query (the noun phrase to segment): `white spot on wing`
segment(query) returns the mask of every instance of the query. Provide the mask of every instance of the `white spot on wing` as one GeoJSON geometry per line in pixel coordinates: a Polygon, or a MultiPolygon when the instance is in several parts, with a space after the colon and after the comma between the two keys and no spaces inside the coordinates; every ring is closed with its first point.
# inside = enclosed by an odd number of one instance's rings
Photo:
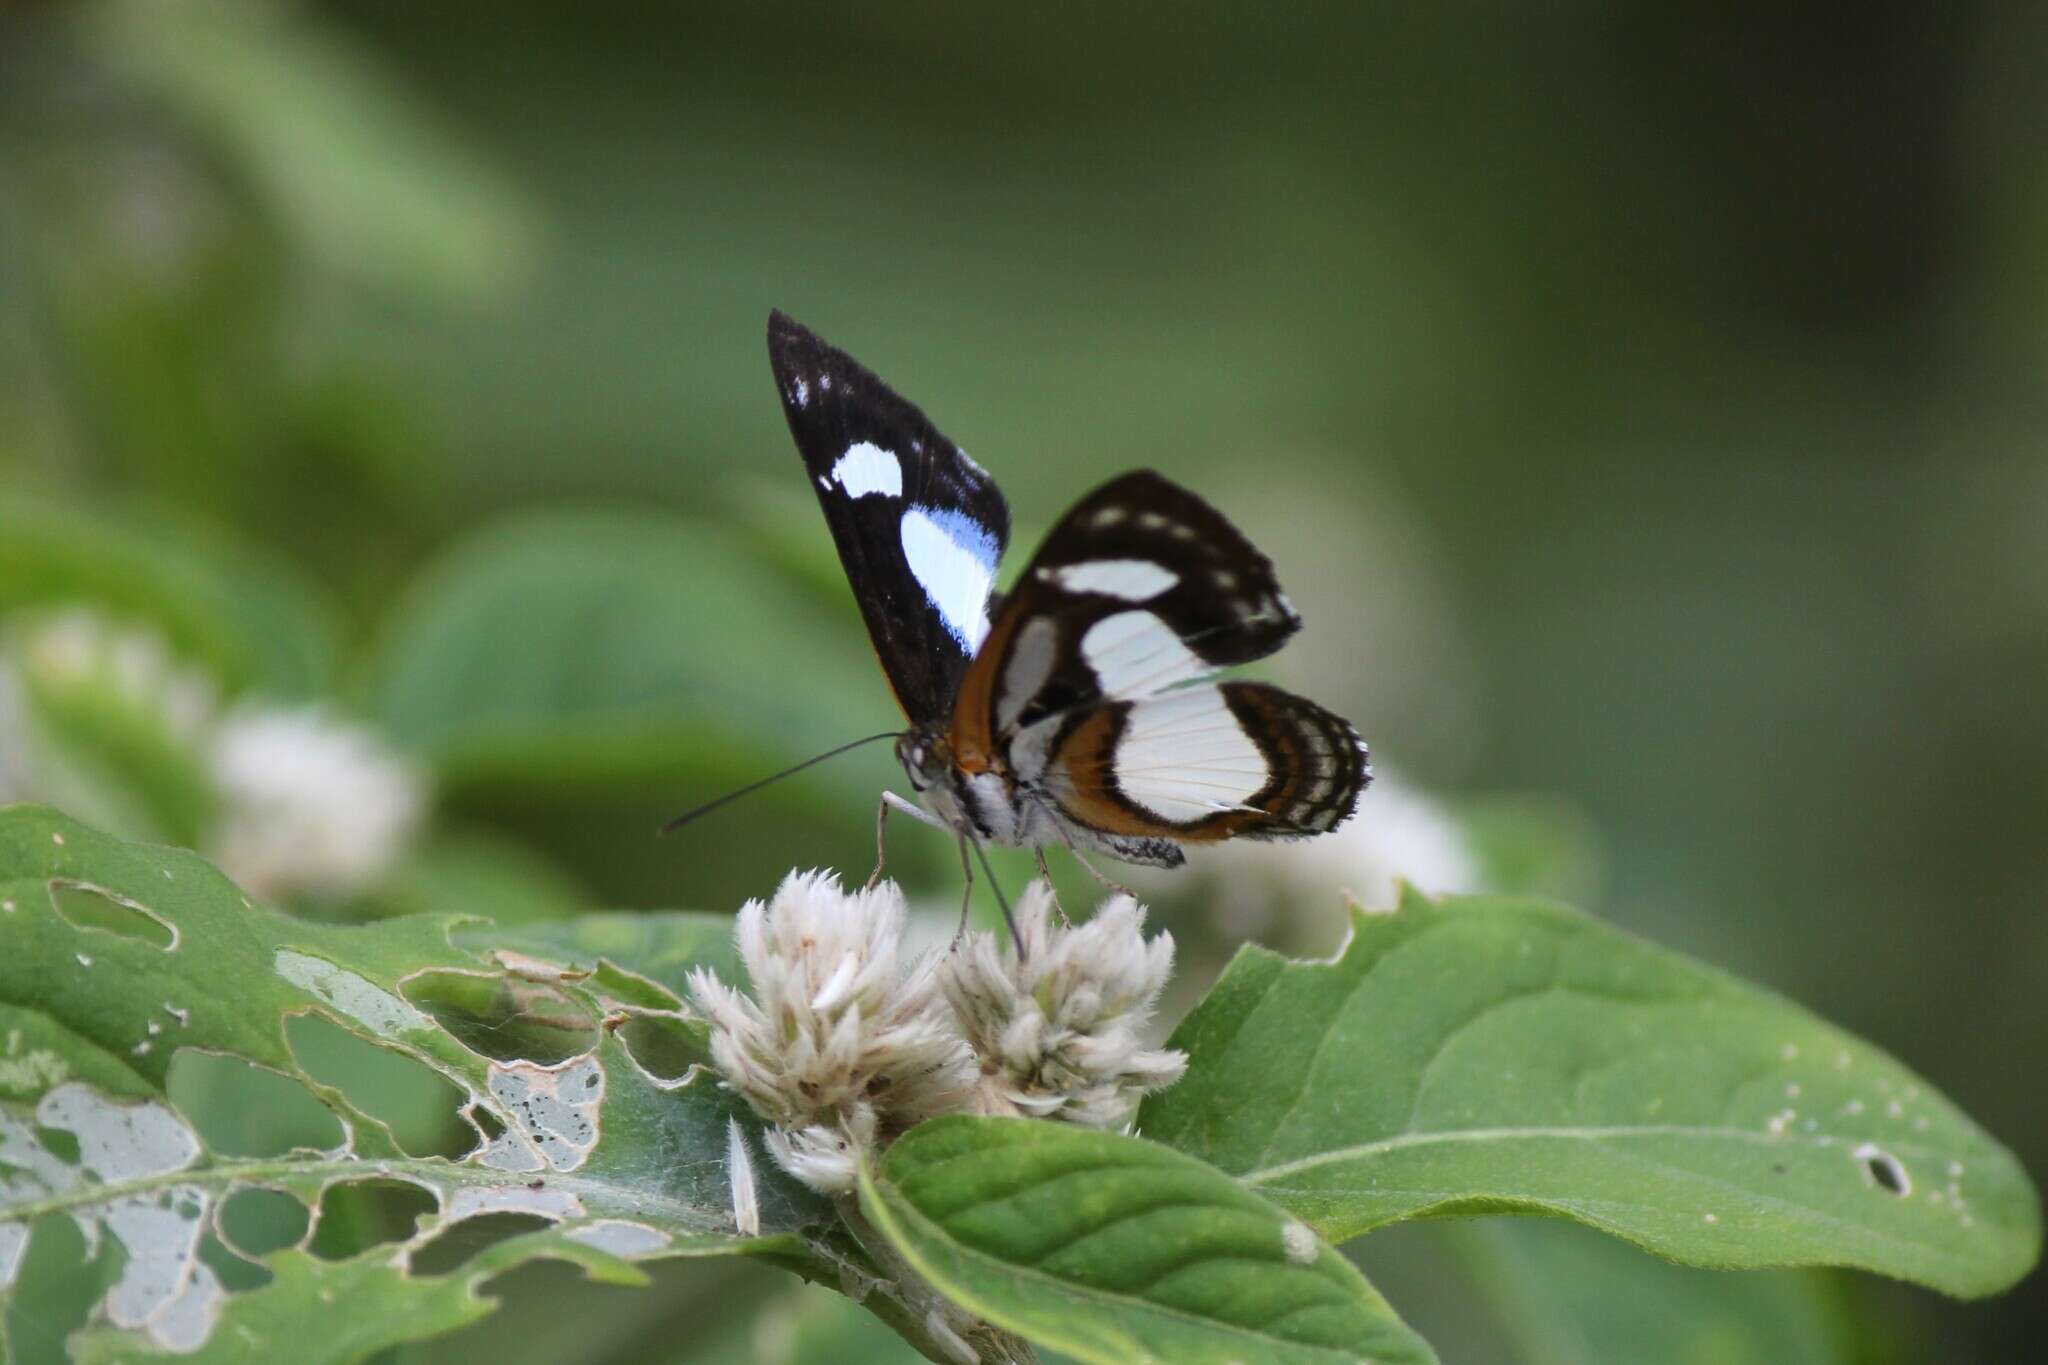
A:
{"type": "Polygon", "coordinates": [[[1266,786],[1270,774],[1264,757],[1246,733],[1219,689],[1207,686],[1135,704],[1129,714],[1112,760],[1117,784],[1128,800],[1168,822],[1191,823],[1226,810],[1237,809],[1266,786]]]}
{"type": "Polygon", "coordinates": [[[1082,638],[1081,651],[1105,695],[1112,698],[1139,698],[1214,671],[1183,645],[1173,630],[1158,615],[1143,611],[1125,611],[1104,618],[1092,625],[1082,638]]]}
{"type": "Polygon", "coordinates": [[[1104,594],[1133,602],[1147,601],[1173,588],[1179,580],[1176,574],[1153,562],[1136,559],[1106,559],[1062,566],[1042,572],[1066,591],[1104,594]]]}
{"type": "Polygon", "coordinates": [[[933,608],[965,651],[972,654],[988,632],[987,602],[994,583],[996,552],[995,538],[961,512],[914,505],[905,511],[899,531],[906,562],[933,608]]]}
{"type": "Polygon", "coordinates": [[[899,498],[902,493],[901,463],[895,454],[872,443],[863,441],[852,444],[834,464],[832,476],[850,497],[858,498],[876,494],[899,498]]]}
{"type": "Polygon", "coordinates": [[[999,732],[1007,731],[1015,724],[1023,708],[1045,685],[1056,664],[1057,627],[1048,619],[1039,616],[1028,621],[1018,631],[1002,675],[996,702],[996,727],[999,732]]]}
{"type": "Polygon", "coordinates": [[[795,381],[792,393],[792,398],[795,405],[800,408],[806,406],[808,399],[808,385],[804,379],[799,378],[795,381]]]}

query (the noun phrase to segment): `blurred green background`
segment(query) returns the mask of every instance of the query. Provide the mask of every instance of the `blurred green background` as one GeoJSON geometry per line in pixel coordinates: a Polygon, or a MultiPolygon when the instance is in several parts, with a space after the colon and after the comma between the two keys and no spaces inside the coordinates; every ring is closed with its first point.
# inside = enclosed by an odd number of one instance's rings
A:
{"type": "MultiPolygon", "coordinates": [[[[766,310],[779,305],[879,369],[1002,479],[1025,546],[1093,481],[1146,464],[1202,490],[1273,554],[1308,626],[1277,674],[1358,720],[1379,759],[1448,803],[1566,848],[1535,878],[1619,924],[1772,985],[1903,1057],[2043,1172],[2048,1162],[2048,421],[2048,12],[2020,4],[1777,7],[1753,20],[1718,6],[1390,7],[1347,5],[462,7],[216,4],[13,4],[0,13],[0,624],[75,605],[151,631],[222,699],[317,700],[374,728],[432,779],[431,829],[389,875],[305,911],[360,916],[452,904],[536,917],[594,904],[728,908],[802,862],[865,871],[886,748],[842,760],[660,844],[655,822],[734,783],[895,719],[781,421],[761,342],[766,310]]],[[[1452,1359],[1629,1359],[1486,1336],[1472,1266],[1585,1261],[1583,1320],[1613,1331],[1657,1292],[1574,1234],[1419,1231],[1376,1238],[1362,1257],[1400,1309],[1452,1359]]],[[[536,1267],[560,1315],[603,1314],[606,1359],[795,1359],[815,1303],[749,1326],[770,1272],[690,1266],[633,1304],[536,1267]]],[[[205,785],[115,690],[44,708],[79,815],[146,836],[198,840],[205,785]]],[[[1869,1282],[1824,1282],[1865,1359],[2018,1360],[2048,1327],[2038,1278],[1998,1303],[1963,1306],[1869,1282]]],[[[565,1358],[532,1297],[476,1337],[515,1359],[565,1358]]],[[[901,830],[894,867],[936,897],[957,886],[944,842],[901,830]]],[[[1193,894],[1165,882],[1158,914],[1203,955],[1193,894]]],[[[1753,1359],[1753,1348],[1707,1341],[1690,1360],[1753,1359]]]]}

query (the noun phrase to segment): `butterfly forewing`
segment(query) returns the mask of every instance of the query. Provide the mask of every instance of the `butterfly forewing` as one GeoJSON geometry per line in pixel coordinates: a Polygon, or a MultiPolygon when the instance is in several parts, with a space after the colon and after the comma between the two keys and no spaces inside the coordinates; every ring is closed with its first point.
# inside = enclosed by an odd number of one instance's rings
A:
{"type": "Polygon", "coordinates": [[[779,312],[769,317],[768,342],[774,376],[785,413],[886,676],[912,722],[932,721],[947,714],[965,670],[989,632],[988,605],[1009,528],[1008,508],[991,478],[913,406],[853,359],[779,312]]]}
{"type": "Polygon", "coordinates": [[[1190,492],[1147,470],[1113,479],[1081,500],[1052,530],[1004,603],[980,656],[964,677],[952,727],[956,754],[983,755],[1027,724],[1093,701],[1138,698],[1274,652],[1299,627],[1299,619],[1281,593],[1270,563],[1221,514],[1190,492]]]}

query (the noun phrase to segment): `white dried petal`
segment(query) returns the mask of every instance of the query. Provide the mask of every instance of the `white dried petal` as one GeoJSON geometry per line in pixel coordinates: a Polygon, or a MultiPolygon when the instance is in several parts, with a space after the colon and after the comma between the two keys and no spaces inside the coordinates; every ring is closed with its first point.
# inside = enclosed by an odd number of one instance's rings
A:
{"type": "Polygon", "coordinates": [[[736,918],[735,942],[752,984],[752,996],[726,985],[707,969],[691,973],[688,986],[698,1009],[710,1020],[712,1059],[727,1084],[771,1125],[767,1146],[779,1165],[815,1188],[836,1194],[848,1190],[863,1149],[932,1115],[962,1107],[974,1079],[973,1059],[951,1024],[931,966],[902,952],[907,909],[894,883],[848,893],[827,873],[790,874],[770,902],[750,901],[736,918]]]}
{"type": "Polygon", "coordinates": [[[1143,1034],[1172,969],[1173,945],[1170,935],[1143,936],[1144,910],[1129,896],[1114,897],[1078,928],[1056,921],[1050,888],[1040,881],[1025,890],[1014,915],[1023,956],[1012,955],[1007,939],[990,933],[972,933],[940,967],[941,984],[956,1020],[983,1064],[975,1105],[981,1112],[1057,1118],[1096,1127],[1121,1127],[1145,1093],[1174,1083],[1186,1068],[1183,1053],[1145,1047],[1143,1034]]]}

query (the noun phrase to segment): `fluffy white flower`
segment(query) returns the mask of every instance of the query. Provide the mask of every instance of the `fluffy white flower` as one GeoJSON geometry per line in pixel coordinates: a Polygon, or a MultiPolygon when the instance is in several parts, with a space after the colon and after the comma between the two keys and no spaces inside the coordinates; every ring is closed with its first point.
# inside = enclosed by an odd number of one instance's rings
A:
{"type": "Polygon", "coordinates": [[[107,687],[126,704],[155,714],[168,737],[191,741],[213,720],[218,701],[215,686],[204,674],[178,665],[168,644],[154,630],[116,622],[87,607],[73,607],[47,614],[32,614],[11,633],[19,668],[35,686],[66,690],[89,683],[107,687]]]}
{"type": "Polygon", "coordinates": [[[217,708],[217,691],[207,675],[179,665],[164,638],[149,629],[114,621],[87,607],[71,607],[50,611],[26,611],[10,617],[0,635],[0,802],[41,801],[62,806],[85,818],[119,826],[122,812],[107,808],[100,786],[53,756],[40,707],[88,696],[125,714],[123,722],[174,747],[196,749],[217,708]]]}
{"type": "Polygon", "coordinates": [[[941,987],[982,1066],[975,1107],[984,1113],[1049,1117],[1096,1127],[1122,1127],[1145,1092],[1171,1085],[1185,1070],[1185,1054],[1144,1047],[1144,1030],[1171,972],[1174,948],[1169,934],[1144,938],[1144,911],[1131,896],[1113,896],[1087,923],[1073,927],[1056,918],[1050,886],[1037,881],[1026,889],[1015,910],[1023,956],[1012,954],[1008,935],[974,932],[941,965],[941,987]]]}
{"type": "Polygon", "coordinates": [[[1213,925],[1227,939],[1269,939],[1303,948],[1342,932],[1344,920],[1339,892],[1369,910],[1391,909],[1397,902],[1399,883],[1405,881],[1432,895],[1485,890],[1482,862],[1459,823],[1438,801],[1376,764],[1376,777],[1361,799],[1357,814],[1334,832],[1308,839],[1266,843],[1235,841],[1199,863],[1213,925]]]}
{"type": "Polygon", "coordinates": [[[851,1188],[862,1152],[936,1113],[960,1107],[974,1077],[973,1061],[940,1000],[930,959],[907,959],[902,949],[907,907],[894,882],[848,894],[830,874],[814,872],[789,875],[768,904],[753,900],[740,910],[734,938],[754,990],[751,997],[701,968],[690,976],[691,997],[712,1023],[711,1051],[720,1074],[773,1129],[767,1136],[769,1150],[782,1168],[818,1190],[839,1194],[851,1188]]]}
{"type": "Polygon", "coordinates": [[[251,706],[239,708],[225,717],[213,735],[208,759],[221,799],[220,815],[206,851],[234,880],[260,899],[277,900],[296,895],[336,898],[359,890],[384,873],[399,856],[421,820],[426,800],[424,782],[413,766],[386,747],[372,731],[310,709],[251,706]]]}

